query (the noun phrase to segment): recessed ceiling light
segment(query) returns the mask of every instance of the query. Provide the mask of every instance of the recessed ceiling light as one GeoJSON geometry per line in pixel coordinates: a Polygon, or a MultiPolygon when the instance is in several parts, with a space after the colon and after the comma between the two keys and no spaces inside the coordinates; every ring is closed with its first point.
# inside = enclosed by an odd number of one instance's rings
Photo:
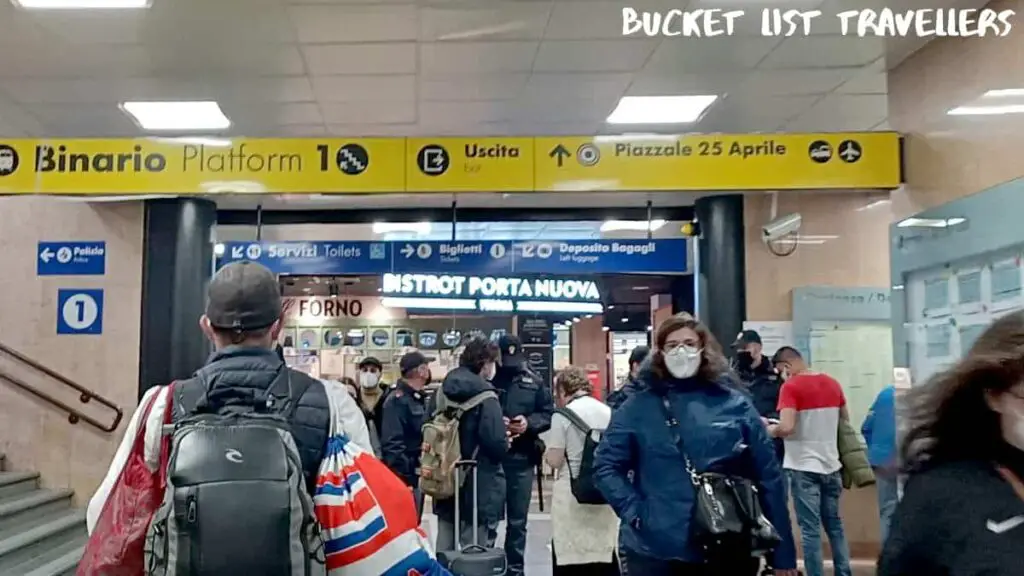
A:
{"type": "Polygon", "coordinates": [[[1003,106],[963,106],[952,109],[946,114],[956,116],[974,116],[995,115],[1018,114],[1024,113],[1024,105],[1007,105],[1003,106]]]}
{"type": "Polygon", "coordinates": [[[209,101],[167,101],[163,102],[123,102],[120,107],[132,117],[142,129],[155,131],[176,131],[221,130],[229,128],[232,123],[223,112],[217,102],[209,101]]]}
{"type": "Polygon", "coordinates": [[[668,124],[691,123],[697,121],[711,104],[717,100],[718,95],[696,95],[694,96],[666,96],[638,97],[628,96],[621,99],[616,108],[607,119],[608,124],[668,124]]]}
{"type": "Polygon", "coordinates": [[[15,5],[27,9],[53,9],[76,10],[99,9],[138,9],[150,7],[151,0],[12,0],[15,5]]]}

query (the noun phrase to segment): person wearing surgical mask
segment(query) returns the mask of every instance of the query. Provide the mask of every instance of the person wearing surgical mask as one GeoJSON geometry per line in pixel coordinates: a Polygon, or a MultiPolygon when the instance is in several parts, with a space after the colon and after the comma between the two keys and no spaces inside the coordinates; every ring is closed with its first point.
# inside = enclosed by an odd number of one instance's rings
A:
{"type": "Polygon", "coordinates": [[[358,368],[357,381],[359,385],[358,403],[366,418],[371,432],[371,438],[374,442],[375,452],[379,455],[380,438],[378,433],[382,430],[383,420],[383,410],[384,402],[390,390],[389,386],[381,381],[383,365],[376,357],[368,356],[359,361],[358,368]]]}
{"type": "Polygon", "coordinates": [[[796,559],[782,470],[766,428],[746,393],[733,387],[729,366],[716,339],[703,324],[688,315],[676,315],[663,322],[656,330],[651,358],[637,377],[643,385],[619,410],[615,411],[596,452],[594,481],[621,521],[619,542],[623,574],[641,576],[706,576],[710,575],[753,576],[759,572],[761,561],[752,550],[738,546],[734,553],[711,556],[691,537],[696,494],[685,464],[688,459],[697,473],[713,472],[750,479],[757,488],[762,511],[781,537],[781,543],[767,557],[777,576],[796,576],[796,559]]]}
{"type": "Polygon", "coordinates": [[[896,392],[903,432],[900,449],[900,464],[906,477],[901,501],[896,508],[878,565],[878,576],[954,575],[959,576],[1016,576],[1022,573],[1021,551],[1024,547],[1024,361],[1024,312],[1018,311],[1000,317],[983,332],[961,360],[905,393],[896,392]]]}

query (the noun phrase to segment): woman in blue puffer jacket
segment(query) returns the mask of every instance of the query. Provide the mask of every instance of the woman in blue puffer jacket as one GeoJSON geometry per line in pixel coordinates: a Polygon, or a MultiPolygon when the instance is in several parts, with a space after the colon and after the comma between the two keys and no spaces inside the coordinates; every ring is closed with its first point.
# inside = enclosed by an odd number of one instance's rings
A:
{"type": "Polygon", "coordinates": [[[660,325],[655,336],[655,349],[639,377],[646,386],[615,412],[597,450],[594,472],[598,486],[622,521],[619,538],[624,573],[642,576],[753,576],[759,570],[759,559],[741,553],[727,559],[709,559],[690,536],[694,489],[663,413],[662,396],[668,395],[687,455],[698,472],[717,472],[753,480],[758,488],[763,511],[783,539],[769,560],[777,576],[796,576],[796,558],[782,472],[766,428],[749,399],[728,382],[728,365],[717,342],[704,325],[690,317],[681,315],[670,318],[660,325]]]}

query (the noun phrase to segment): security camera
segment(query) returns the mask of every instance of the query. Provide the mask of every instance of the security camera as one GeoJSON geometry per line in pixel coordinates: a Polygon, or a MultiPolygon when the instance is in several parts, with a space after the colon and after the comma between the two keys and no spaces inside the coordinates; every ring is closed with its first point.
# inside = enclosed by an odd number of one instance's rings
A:
{"type": "Polygon", "coordinates": [[[762,238],[765,243],[776,241],[798,232],[801,226],[802,218],[799,213],[794,213],[777,218],[762,226],[762,238]]]}

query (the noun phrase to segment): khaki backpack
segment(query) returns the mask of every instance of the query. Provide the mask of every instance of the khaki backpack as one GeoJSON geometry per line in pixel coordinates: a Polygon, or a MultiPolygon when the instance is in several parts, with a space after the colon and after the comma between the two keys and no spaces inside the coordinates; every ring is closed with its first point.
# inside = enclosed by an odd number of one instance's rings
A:
{"type": "Polygon", "coordinates": [[[431,417],[422,427],[423,441],[421,452],[419,474],[419,487],[421,492],[435,499],[441,500],[453,497],[455,493],[455,484],[457,476],[456,465],[462,458],[459,430],[460,419],[466,413],[491,398],[498,400],[496,392],[491,390],[479,393],[462,403],[457,403],[450,400],[439,390],[436,395],[436,407],[431,417]]]}

